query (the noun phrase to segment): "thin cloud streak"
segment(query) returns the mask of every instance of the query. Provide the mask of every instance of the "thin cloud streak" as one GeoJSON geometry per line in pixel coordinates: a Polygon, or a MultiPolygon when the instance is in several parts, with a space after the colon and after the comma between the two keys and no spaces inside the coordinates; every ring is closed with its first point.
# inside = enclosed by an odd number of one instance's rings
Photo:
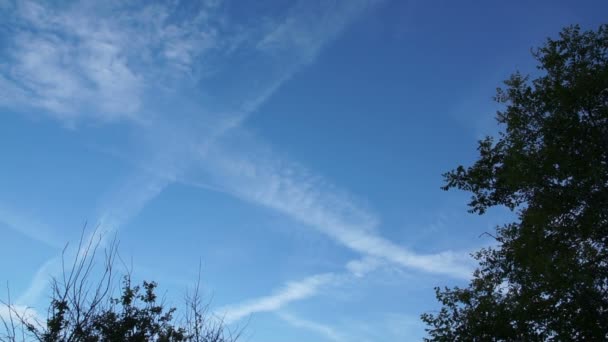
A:
{"type": "Polygon", "coordinates": [[[281,289],[274,292],[273,294],[248,300],[238,304],[224,306],[216,310],[216,315],[223,318],[225,323],[230,324],[256,313],[265,312],[276,312],[294,302],[304,300],[318,295],[324,288],[332,286],[337,286],[347,281],[362,277],[373,271],[383,265],[379,262],[375,263],[371,263],[368,258],[364,258],[350,261],[346,264],[346,272],[339,273],[335,272],[331,272],[315,274],[300,280],[287,282],[281,289]],[[354,264],[365,264],[365,268],[357,267],[353,267],[354,264]]]}
{"type": "MultiPolygon", "coordinates": [[[[164,188],[170,184],[169,180],[158,178],[149,178],[138,176],[128,181],[122,189],[111,196],[106,208],[99,217],[99,222],[97,228],[89,232],[84,240],[84,247],[90,243],[99,241],[99,248],[104,248],[109,238],[113,237],[116,230],[127,222],[141,210],[147,202],[156,197],[164,188]]],[[[46,261],[38,270],[31,281],[29,286],[17,299],[16,303],[26,305],[32,305],[37,302],[48,289],[49,280],[53,277],[58,276],[62,270],[62,258],[71,258],[76,257],[76,253],[84,253],[73,248],[70,248],[62,254],[60,254],[46,261]]]]}
{"type": "Polygon", "coordinates": [[[235,322],[254,313],[261,312],[270,312],[278,310],[292,302],[305,299],[316,295],[321,287],[331,283],[336,280],[336,276],[331,273],[322,273],[313,275],[297,282],[288,282],[283,288],[268,296],[258,298],[236,305],[226,306],[215,310],[223,319],[226,324],[230,324],[235,322]]]}
{"type": "Polygon", "coordinates": [[[384,266],[386,262],[384,260],[373,257],[366,256],[361,259],[349,261],[346,265],[347,270],[351,273],[356,277],[360,278],[382,266],[384,266]]]}
{"type": "MultiPolygon", "coordinates": [[[[277,157],[270,147],[264,145],[248,136],[231,148],[222,148],[218,146],[200,156],[201,162],[207,166],[206,170],[222,188],[224,192],[252,203],[273,209],[314,228],[346,247],[362,254],[362,259],[353,260],[346,264],[347,273],[339,274],[334,273],[314,275],[301,281],[288,283],[284,289],[273,294],[239,304],[226,306],[218,310],[218,316],[224,316],[227,324],[235,322],[254,313],[276,311],[295,301],[306,299],[318,294],[323,286],[334,284],[349,277],[360,278],[389,262],[404,267],[434,274],[442,274],[464,279],[469,278],[472,272],[471,263],[468,253],[456,253],[449,251],[433,254],[416,254],[380,236],[378,232],[379,220],[367,210],[358,205],[352,197],[324,181],[298,164],[277,157]],[[323,281],[310,281],[322,276],[323,281]],[[244,157],[255,154],[255,159],[244,157]]],[[[197,181],[189,181],[188,184],[196,186],[197,181]]]]}
{"type": "Polygon", "coordinates": [[[18,322],[22,319],[27,322],[32,324],[35,326],[44,322],[46,322],[37,311],[31,308],[25,306],[19,305],[11,305],[10,309],[7,305],[0,304],[0,323],[3,319],[8,324],[10,324],[11,320],[15,323],[15,326],[19,326],[18,322]]]}
{"type": "Polygon", "coordinates": [[[227,191],[244,200],[275,210],[316,229],[340,244],[363,255],[385,260],[409,268],[431,273],[448,275],[457,278],[468,279],[472,273],[471,260],[466,252],[445,251],[433,254],[417,254],[382,237],[378,232],[379,220],[367,210],[357,205],[352,197],[337,189],[298,164],[276,157],[271,149],[249,138],[245,144],[239,144],[240,148],[226,149],[217,148],[206,160],[210,172],[227,191]],[[256,159],[247,158],[246,155],[255,155],[256,159]]]}
{"type": "Polygon", "coordinates": [[[346,337],[339,333],[333,328],[327,325],[312,321],[303,319],[292,314],[284,312],[280,312],[276,314],[284,321],[295,327],[300,328],[306,329],[312,331],[325,337],[330,340],[338,342],[341,341],[346,341],[346,337]]]}
{"type": "Polygon", "coordinates": [[[292,302],[305,299],[316,295],[321,287],[337,280],[336,275],[329,273],[324,273],[311,276],[296,282],[289,282],[281,289],[271,295],[251,300],[237,305],[226,306],[216,310],[217,314],[222,318],[227,325],[235,322],[254,313],[265,312],[272,312],[278,310],[292,302]]]}
{"type": "Polygon", "coordinates": [[[0,225],[4,225],[9,228],[31,239],[42,243],[53,248],[59,248],[63,247],[63,243],[53,236],[53,233],[49,227],[43,223],[31,218],[31,215],[26,215],[7,205],[0,203],[0,225]]]}
{"type": "Polygon", "coordinates": [[[15,303],[19,305],[27,305],[32,306],[41,296],[43,292],[48,290],[48,286],[50,283],[51,277],[58,274],[61,270],[61,256],[56,256],[43,263],[33,276],[29,286],[24,290],[16,300],[15,303]]]}

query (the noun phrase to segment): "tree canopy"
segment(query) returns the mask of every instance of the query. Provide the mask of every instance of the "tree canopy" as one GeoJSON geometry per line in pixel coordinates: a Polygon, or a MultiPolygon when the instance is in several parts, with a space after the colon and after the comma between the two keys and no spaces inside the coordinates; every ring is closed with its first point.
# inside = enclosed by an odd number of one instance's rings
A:
{"type": "Polygon", "coordinates": [[[169,306],[157,297],[157,282],[143,281],[140,286],[132,283],[130,272],[123,276],[119,285],[115,282],[114,261],[117,255],[117,244],[115,240],[105,250],[105,258],[104,267],[100,270],[95,265],[101,238],[97,242],[91,237],[84,240],[84,230],[75,256],[70,268],[64,270],[62,275],[51,279],[52,289],[51,298],[46,319],[42,319],[21,310],[9,301],[1,302],[8,310],[8,317],[0,316],[0,342],[34,341],[41,342],[126,342],[233,342],[238,340],[241,331],[233,331],[226,328],[221,317],[215,317],[207,311],[208,305],[203,303],[199,292],[200,278],[193,290],[186,295],[185,305],[178,320],[174,317],[177,309],[169,306]],[[114,287],[120,288],[120,294],[114,295],[114,287]]]}
{"type": "Polygon", "coordinates": [[[428,341],[527,341],[608,340],[608,25],[601,25],[597,30],[583,31],[577,25],[563,29],[557,39],[549,39],[532,54],[538,62],[539,76],[532,79],[519,73],[513,74],[497,92],[495,100],[505,106],[497,114],[497,121],[504,130],[495,138],[489,136],[478,143],[479,159],[470,167],[459,166],[445,175],[445,190],[455,188],[471,192],[470,212],[481,214],[493,206],[504,206],[517,213],[517,221],[496,228],[496,246],[483,249],[473,255],[480,262],[468,287],[436,288],[436,295],[441,305],[440,311],[421,315],[427,325],[428,341]]]}

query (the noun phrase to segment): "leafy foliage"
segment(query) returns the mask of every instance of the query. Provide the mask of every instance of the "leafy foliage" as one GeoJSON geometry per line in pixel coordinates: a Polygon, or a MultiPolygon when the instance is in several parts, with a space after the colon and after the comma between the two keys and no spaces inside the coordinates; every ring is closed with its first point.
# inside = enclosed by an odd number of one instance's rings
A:
{"type": "Polygon", "coordinates": [[[51,306],[52,315],[47,321],[47,329],[41,335],[41,341],[120,341],[187,341],[188,339],[184,328],[173,326],[172,321],[175,308],[165,309],[162,304],[157,303],[155,291],[157,283],[144,281],[142,286],[133,286],[129,278],[125,277],[123,283],[122,294],[120,298],[110,298],[108,307],[83,320],[78,324],[71,326],[72,320],[68,319],[71,309],[68,301],[53,299],[51,306]]]}
{"type": "Polygon", "coordinates": [[[455,188],[471,192],[470,211],[479,214],[494,206],[504,206],[518,213],[518,221],[497,228],[497,247],[483,249],[474,255],[480,264],[467,288],[436,288],[436,295],[442,307],[437,314],[425,313],[421,318],[428,326],[428,341],[523,341],[608,340],[608,25],[602,25],[597,30],[581,32],[578,26],[566,27],[557,39],[550,39],[534,53],[542,75],[532,80],[518,73],[505,82],[506,88],[497,90],[496,101],[505,105],[505,110],[497,112],[497,120],[504,129],[497,139],[487,137],[479,142],[479,158],[471,167],[460,166],[444,175],[446,181],[445,190],[455,188]]]}
{"type": "Polygon", "coordinates": [[[208,306],[202,302],[199,292],[200,278],[193,292],[186,296],[184,317],[178,322],[173,318],[177,308],[168,308],[163,302],[159,302],[156,294],[157,284],[153,282],[143,281],[141,285],[132,285],[130,273],[123,277],[120,287],[120,296],[116,297],[111,296],[111,290],[114,284],[113,269],[114,260],[117,255],[117,246],[114,241],[105,252],[105,267],[99,272],[95,272],[94,263],[100,240],[95,244],[93,238],[89,238],[87,244],[82,237],[74,261],[69,271],[64,270],[62,277],[52,279],[52,297],[45,324],[39,319],[21,311],[14,305],[9,302],[4,304],[8,310],[8,318],[0,317],[5,329],[4,335],[0,335],[0,341],[14,342],[19,341],[60,342],[91,342],[112,341],[143,342],[147,341],[166,342],[235,342],[241,333],[233,333],[224,327],[221,318],[213,317],[207,313],[208,306]]]}

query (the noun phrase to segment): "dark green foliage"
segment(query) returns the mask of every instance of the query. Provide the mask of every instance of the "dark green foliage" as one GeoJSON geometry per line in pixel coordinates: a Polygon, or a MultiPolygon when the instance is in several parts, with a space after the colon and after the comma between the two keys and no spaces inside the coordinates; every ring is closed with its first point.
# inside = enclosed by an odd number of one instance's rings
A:
{"type": "Polygon", "coordinates": [[[445,175],[445,190],[455,188],[471,192],[470,211],[481,214],[492,206],[505,206],[517,212],[518,221],[497,228],[497,247],[484,249],[474,255],[480,264],[467,288],[436,289],[436,296],[443,306],[438,313],[421,315],[428,328],[428,341],[561,341],[582,340],[599,341],[608,339],[608,25],[602,25],[595,31],[582,32],[578,26],[565,28],[556,40],[550,39],[534,53],[542,75],[532,80],[516,72],[506,83],[506,87],[497,91],[496,101],[505,105],[505,109],[497,113],[497,120],[504,129],[497,139],[488,137],[479,142],[479,159],[469,168],[461,166],[445,175]]]}
{"type": "Polygon", "coordinates": [[[109,298],[108,306],[82,320],[73,320],[69,318],[79,313],[73,312],[76,308],[70,306],[68,301],[53,299],[51,306],[51,316],[47,319],[46,330],[40,336],[40,340],[45,342],[64,341],[135,341],[189,341],[188,336],[184,328],[174,326],[172,321],[175,308],[166,309],[163,305],[157,302],[157,298],[155,293],[156,283],[143,281],[142,286],[132,286],[130,279],[126,276],[123,282],[121,298],[109,298]]]}
{"type": "Polygon", "coordinates": [[[43,342],[142,342],[150,341],[161,342],[233,342],[239,339],[239,333],[233,333],[224,327],[222,320],[207,313],[207,306],[202,302],[199,292],[200,278],[193,292],[186,296],[181,319],[175,320],[176,309],[159,302],[156,293],[157,283],[144,281],[141,285],[133,285],[129,274],[125,276],[120,284],[120,295],[116,297],[112,296],[112,289],[114,285],[113,268],[114,259],[117,255],[117,245],[115,241],[106,249],[104,266],[100,271],[95,265],[96,256],[101,239],[95,244],[92,236],[85,245],[84,231],[70,270],[64,270],[61,277],[52,279],[52,294],[46,322],[42,324],[39,318],[28,315],[10,302],[10,293],[8,303],[2,302],[8,310],[8,319],[0,315],[0,327],[4,327],[4,333],[0,335],[0,342],[32,341],[43,342]]]}

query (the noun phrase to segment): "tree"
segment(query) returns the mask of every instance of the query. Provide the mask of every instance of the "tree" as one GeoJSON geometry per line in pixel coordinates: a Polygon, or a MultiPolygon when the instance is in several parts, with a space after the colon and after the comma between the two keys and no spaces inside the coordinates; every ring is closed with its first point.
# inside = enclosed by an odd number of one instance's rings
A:
{"type": "Polygon", "coordinates": [[[478,143],[479,159],[470,167],[459,166],[446,174],[444,190],[455,188],[471,192],[470,212],[482,214],[490,207],[505,206],[517,214],[517,221],[496,228],[496,246],[483,249],[473,255],[480,263],[467,287],[436,288],[436,296],[442,306],[439,312],[422,314],[421,318],[428,325],[426,341],[535,341],[608,340],[608,25],[601,25],[596,31],[583,31],[577,26],[564,28],[557,39],[551,39],[532,53],[539,64],[540,76],[534,79],[516,72],[505,82],[506,88],[497,90],[495,100],[505,106],[497,114],[497,120],[503,129],[497,138],[487,137],[478,143]]]}
{"type": "Polygon", "coordinates": [[[117,256],[117,245],[115,241],[105,249],[105,261],[103,269],[97,273],[95,267],[95,262],[101,239],[89,238],[86,244],[83,231],[74,261],[69,269],[64,269],[61,277],[52,279],[52,294],[46,322],[21,310],[10,302],[3,303],[8,310],[8,317],[0,317],[0,322],[4,328],[4,334],[0,336],[0,342],[32,341],[45,342],[106,342],[143,342],[147,341],[168,342],[234,342],[239,338],[240,332],[235,333],[225,328],[221,318],[213,317],[207,313],[208,305],[204,304],[199,293],[200,278],[193,292],[185,296],[186,312],[181,321],[177,322],[174,318],[176,308],[170,308],[158,300],[156,293],[157,284],[153,282],[143,281],[141,285],[132,285],[130,272],[122,277],[119,296],[112,296],[112,289],[115,284],[114,269],[114,261],[117,256]]]}

